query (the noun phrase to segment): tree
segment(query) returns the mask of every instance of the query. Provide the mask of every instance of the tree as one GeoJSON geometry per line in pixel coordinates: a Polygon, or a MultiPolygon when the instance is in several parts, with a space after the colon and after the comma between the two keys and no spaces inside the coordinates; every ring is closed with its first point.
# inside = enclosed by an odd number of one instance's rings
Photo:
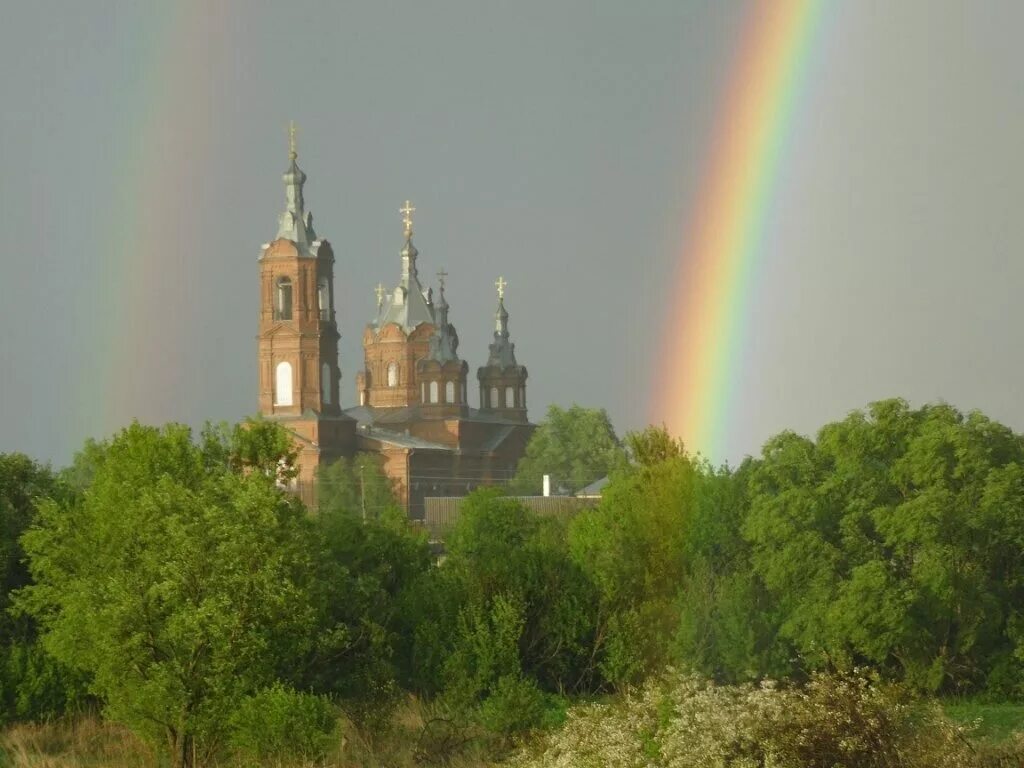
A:
{"type": "MultiPolygon", "coordinates": [[[[237,448],[208,433],[203,445],[193,444],[188,428],[172,424],[160,430],[135,423],[109,442],[96,462],[89,492],[71,500],[43,502],[36,525],[22,537],[34,582],[19,594],[19,604],[40,621],[45,648],[58,660],[91,676],[91,690],[104,701],[106,714],[168,749],[175,766],[191,766],[220,747],[231,714],[239,701],[272,683],[293,657],[310,645],[317,618],[310,599],[311,557],[317,546],[311,523],[300,503],[276,488],[276,477],[257,471],[233,471],[232,462],[210,461],[210,456],[238,456],[237,448]]],[[[246,432],[262,445],[275,442],[276,425],[254,422],[246,432]]]]}
{"type": "Polygon", "coordinates": [[[600,612],[595,634],[594,655],[606,680],[617,686],[639,681],[666,660],[669,641],[678,624],[677,598],[685,573],[683,553],[696,502],[696,488],[700,478],[696,465],[686,456],[681,454],[614,475],[596,509],[573,518],[568,532],[571,557],[600,594],[600,612]]]}
{"type": "Polygon", "coordinates": [[[1022,475],[1024,440],[979,413],[962,414],[948,405],[930,405],[914,411],[902,399],[877,402],[820,431],[816,442],[787,433],[771,440],[751,473],[749,514],[743,532],[751,545],[753,567],[769,590],[780,617],[779,633],[811,667],[868,662],[927,691],[1001,687],[1007,694],[1024,692],[1024,666],[1014,657],[1015,631],[1024,599],[1024,527],[1022,475]]]}
{"type": "Polygon", "coordinates": [[[24,615],[12,615],[11,595],[31,582],[20,537],[35,521],[37,505],[47,499],[66,498],[70,491],[47,467],[40,466],[23,454],[0,454],[0,707],[0,722],[10,719],[43,718],[59,715],[83,696],[82,681],[44,652],[38,642],[36,623],[24,615]]]}
{"type": "Polygon", "coordinates": [[[560,492],[575,492],[625,465],[625,453],[614,431],[607,413],[602,409],[591,409],[574,405],[566,410],[552,404],[548,410],[546,418],[535,431],[519,464],[511,489],[519,493],[537,493],[541,492],[543,475],[550,475],[553,488],[560,492]]]}

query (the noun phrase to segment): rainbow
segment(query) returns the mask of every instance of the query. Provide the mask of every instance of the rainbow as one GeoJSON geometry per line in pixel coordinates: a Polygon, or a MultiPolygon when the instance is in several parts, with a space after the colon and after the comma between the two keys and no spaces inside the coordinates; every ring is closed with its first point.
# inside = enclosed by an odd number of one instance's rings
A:
{"type": "Polygon", "coordinates": [[[78,350],[74,422],[62,434],[61,459],[79,449],[86,437],[103,438],[137,418],[146,423],[186,420],[177,406],[189,381],[173,373],[196,368],[188,340],[203,332],[194,313],[196,282],[210,256],[190,235],[196,211],[196,190],[202,186],[201,170],[213,167],[218,105],[209,85],[233,10],[229,1],[209,4],[199,0],[181,0],[169,5],[144,5],[119,21],[137,42],[129,50],[127,85],[119,100],[125,105],[110,121],[116,152],[111,158],[111,172],[116,182],[101,246],[103,256],[94,263],[96,293],[81,292],[77,300],[78,333],[83,341],[78,350]]]}
{"type": "Polygon", "coordinates": [[[717,117],[708,160],[691,214],[682,258],[673,285],[681,286],[680,301],[672,306],[665,326],[661,362],[652,401],[652,422],[663,422],[671,433],[681,436],[689,450],[720,461],[731,426],[730,421],[739,369],[742,363],[744,320],[772,197],[782,168],[787,140],[800,102],[811,49],[825,0],[768,0],[754,3],[747,19],[739,49],[717,117]]]}

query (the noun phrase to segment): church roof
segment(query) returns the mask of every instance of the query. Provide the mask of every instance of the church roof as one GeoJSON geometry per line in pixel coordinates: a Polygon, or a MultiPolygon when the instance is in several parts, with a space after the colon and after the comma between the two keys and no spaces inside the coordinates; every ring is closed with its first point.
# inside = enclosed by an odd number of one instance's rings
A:
{"type": "Polygon", "coordinates": [[[407,200],[401,211],[404,215],[405,233],[405,243],[401,251],[402,271],[399,283],[389,295],[385,296],[382,290],[378,294],[378,312],[373,324],[378,329],[389,323],[394,323],[402,327],[405,332],[409,333],[423,323],[435,324],[435,313],[431,294],[429,290],[425,290],[419,280],[417,265],[418,251],[412,241],[412,226],[411,213],[415,210],[407,200]]]}
{"type": "Polygon", "coordinates": [[[294,242],[300,254],[304,256],[315,256],[320,243],[314,230],[312,214],[304,209],[303,187],[307,176],[298,166],[293,123],[290,130],[290,139],[289,166],[282,178],[285,184],[286,196],[286,205],[279,217],[279,223],[276,239],[286,239],[294,242]]]}
{"type": "MultiPolygon", "coordinates": [[[[381,425],[388,425],[405,424],[413,421],[427,420],[422,413],[420,404],[396,408],[381,408],[370,406],[358,406],[344,410],[344,414],[357,420],[360,426],[369,425],[375,428],[381,425]]],[[[504,417],[497,413],[469,408],[466,416],[455,417],[462,421],[469,421],[483,423],[509,425],[522,425],[522,423],[504,417]]]]}

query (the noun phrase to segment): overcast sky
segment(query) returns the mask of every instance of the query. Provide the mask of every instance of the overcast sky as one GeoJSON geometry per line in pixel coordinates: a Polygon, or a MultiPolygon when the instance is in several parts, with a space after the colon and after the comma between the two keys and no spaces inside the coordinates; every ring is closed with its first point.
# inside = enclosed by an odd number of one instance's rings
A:
{"type": "MultiPolygon", "coordinates": [[[[344,402],[354,405],[361,333],[374,308],[373,286],[398,280],[402,200],[414,201],[421,275],[447,269],[451,313],[472,371],[485,360],[495,302],[493,280],[503,275],[518,360],[529,368],[530,416],[538,421],[549,403],[606,407],[620,432],[653,418],[648,399],[689,212],[697,196],[715,114],[748,8],[743,2],[278,2],[8,2],[0,29],[0,222],[4,242],[0,288],[0,451],[19,450],[62,465],[87,436],[104,437],[136,417],[145,422],[235,420],[254,412],[258,252],[273,237],[283,197],[289,118],[299,125],[299,159],[318,233],[335,246],[344,402]]],[[[830,4],[810,56],[812,70],[792,131],[761,253],[727,457],[734,462],[783,427],[807,433],[875,399],[900,395],[915,404],[942,399],[1024,429],[1024,357],[1020,354],[1024,231],[1024,69],[1017,39],[1024,17],[1021,2],[865,1],[830,4]]]]}

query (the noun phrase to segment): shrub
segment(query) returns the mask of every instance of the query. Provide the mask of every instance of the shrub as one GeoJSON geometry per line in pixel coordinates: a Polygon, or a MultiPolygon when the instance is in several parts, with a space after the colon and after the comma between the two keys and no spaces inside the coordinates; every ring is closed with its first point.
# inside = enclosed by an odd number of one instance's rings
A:
{"type": "Polygon", "coordinates": [[[506,675],[499,679],[484,702],[480,705],[478,717],[480,724],[493,733],[507,735],[518,733],[538,727],[545,718],[545,697],[532,678],[513,675],[506,675]]]}
{"type": "Polygon", "coordinates": [[[231,719],[230,745],[245,757],[256,760],[278,759],[289,757],[320,758],[332,747],[337,735],[337,713],[326,697],[297,692],[278,683],[244,699],[231,719]]]}
{"type": "Polygon", "coordinates": [[[570,710],[566,727],[542,740],[539,752],[520,754],[514,763],[518,768],[571,767],[645,768],[656,765],[668,768],[929,768],[964,768],[977,764],[962,730],[944,717],[938,708],[909,700],[903,692],[862,676],[817,675],[801,688],[781,688],[772,684],[719,686],[696,676],[673,673],[614,703],[587,704],[570,710]]]}

